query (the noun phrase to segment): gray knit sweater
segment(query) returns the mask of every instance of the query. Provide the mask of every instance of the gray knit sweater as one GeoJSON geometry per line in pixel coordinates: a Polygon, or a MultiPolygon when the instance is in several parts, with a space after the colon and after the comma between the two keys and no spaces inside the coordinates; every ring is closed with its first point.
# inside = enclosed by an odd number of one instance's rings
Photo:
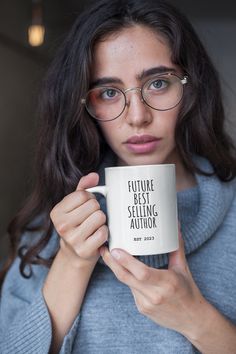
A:
{"type": "MultiPolygon", "coordinates": [[[[188,263],[193,276],[203,295],[210,302],[223,314],[236,324],[236,181],[228,183],[222,183],[215,177],[206,177],[197,175],[197,187],[178,193],[178,211],[182,229],[188,263]]],[[[64,339],[60,354],[70,353],[87,354],[138,354],[142,353],[157,354],[184,354],[197,353],[197,351],[185,337],[174,331],[159,326],[138,312],[130,289],[125,285],[119,282],[109,268],[100,260],[96,266],[89,284],[82,308],[69,332],[64,339]]],[[[29,280],[21,277],[19,271],[19,259],[16,259],[6,277],[2,291],[0,313],[0,354],[45,354],[49,352],[52,334],[50,318],[41,291],[48,269],[41,266],[33,266],[34,274],[29,280]]],[[[167,255],[138,257],[145,263],[156,268],[167,267],[168,261],[167,255]]],[[[58,237],[55,231],[52,238],[42,255],[50,256],[58,245],[58,237]]],[[[199,165],[209,171],[210,167],[206,160],[198,158],[199,165]]],[[[104,200],[100,199],[101,207],[104,208],[104,200]]],[[[60,303],[57,310],[60,311],[60,303]]]]}

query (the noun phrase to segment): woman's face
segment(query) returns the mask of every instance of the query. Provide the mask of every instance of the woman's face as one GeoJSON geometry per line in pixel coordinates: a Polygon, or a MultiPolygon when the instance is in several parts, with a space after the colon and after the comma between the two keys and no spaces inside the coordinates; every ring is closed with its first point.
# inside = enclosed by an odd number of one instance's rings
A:
{"type": "MultiPolygon", "coordinates": [[[[180,105],[168,111],[158,111],[151,108],[142,102],[140,92],[134,90],[126,93],[128,104],[123,113],[116,120],[105,122],[98,121],[104,137],[111,148],[117,156],[119,165],[139,165],[146,164],[177,163],[178,157],[176,150],[174,137],[175,133],[175,128],[180,105]]],[[[179,67],[173,64],[171,60],[171,51],[165,40],[146,27],[138,25],[123,30],[110,36],[105,40],[98,43],[95,48],[94,66],[92,76],[92,82],[98,82],[123,89],[139,87],[151,77],[152,77],[154,72],[157,74],[165,67],[167,71],[171,71],[181,76],[181,71],[179,67]],[[150,77],[151,68],[152,74],[150,77]]]]}

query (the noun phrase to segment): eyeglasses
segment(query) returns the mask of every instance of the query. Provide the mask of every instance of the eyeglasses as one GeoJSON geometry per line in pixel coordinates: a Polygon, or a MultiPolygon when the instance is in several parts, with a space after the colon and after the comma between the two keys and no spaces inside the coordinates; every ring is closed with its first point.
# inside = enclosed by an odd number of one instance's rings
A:
{"type": "Polygon", "coordinates": [[[140,87],[128,88],[124,90],[113,86],[98,86],[88,91],[85,98],[81,99],[81,103],[85,105],[86,109],[91,116],[97,120],[102,121],[111,121],[119,117],[124,111],[127,105],[128,107],[127,93],[131,91],[139,91],[141,95],[141,101],[154,110],[163,111],[172,109],[178,105],[182,99],[183,95],[183,87],[188,81],[187,75],[182,78],[172,73],[165,73],[163,74],[159,74],[154,76],[143,84],[141,88],[140,87]]]}

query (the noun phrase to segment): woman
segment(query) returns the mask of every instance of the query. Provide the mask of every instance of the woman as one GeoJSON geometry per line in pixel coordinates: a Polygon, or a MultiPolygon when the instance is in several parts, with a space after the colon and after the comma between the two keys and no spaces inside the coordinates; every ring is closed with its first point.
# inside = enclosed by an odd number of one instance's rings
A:
{"type": "Polygon", "coordinates": [[[236,276],[232,269],[236,268],[235,197],[235,157],[233,147],[223,128],[224,114],[217,74],[201,43],[186,18],[164,1],[140,0],[101,0],[79,17],[53,63],[45,84],[41,105],[41,130],[37,162],[38,170],[36,187],[27,204],[10,225],[12,252],[2,289],[1,308],[1,353],[7,353],[141,353],[236,353],[236,276]],[[170,162],[176,165],[179,219],[181,229],[179,250],[167,255],[155,255],[135,258],[121,250],[108,251],[105,245],[108,238],[104,199],[97,200],[86,189],[103,183],[104,167],[115,165],[161,164],[170,162]],[[150,98],[155,91],[155,99],[150,98]]]}

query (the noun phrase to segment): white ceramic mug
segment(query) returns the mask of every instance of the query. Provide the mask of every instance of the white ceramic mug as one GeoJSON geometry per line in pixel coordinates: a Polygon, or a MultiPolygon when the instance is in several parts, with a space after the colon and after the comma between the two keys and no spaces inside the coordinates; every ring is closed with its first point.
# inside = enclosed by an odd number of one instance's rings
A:
{"type": "Polygon", "coordinates": [[[149,255],[167,253],[178,249],[178,227],[177,208],[175,174],[175,165],[171,164],[159,165],[126,166],[105,168],[105,186],[98,186],[87,189],[90,192],[103,194],[106,198],[108,222],[109,234],[109,249],[120,248],[125,250],[133,255],[149,255]]]}

